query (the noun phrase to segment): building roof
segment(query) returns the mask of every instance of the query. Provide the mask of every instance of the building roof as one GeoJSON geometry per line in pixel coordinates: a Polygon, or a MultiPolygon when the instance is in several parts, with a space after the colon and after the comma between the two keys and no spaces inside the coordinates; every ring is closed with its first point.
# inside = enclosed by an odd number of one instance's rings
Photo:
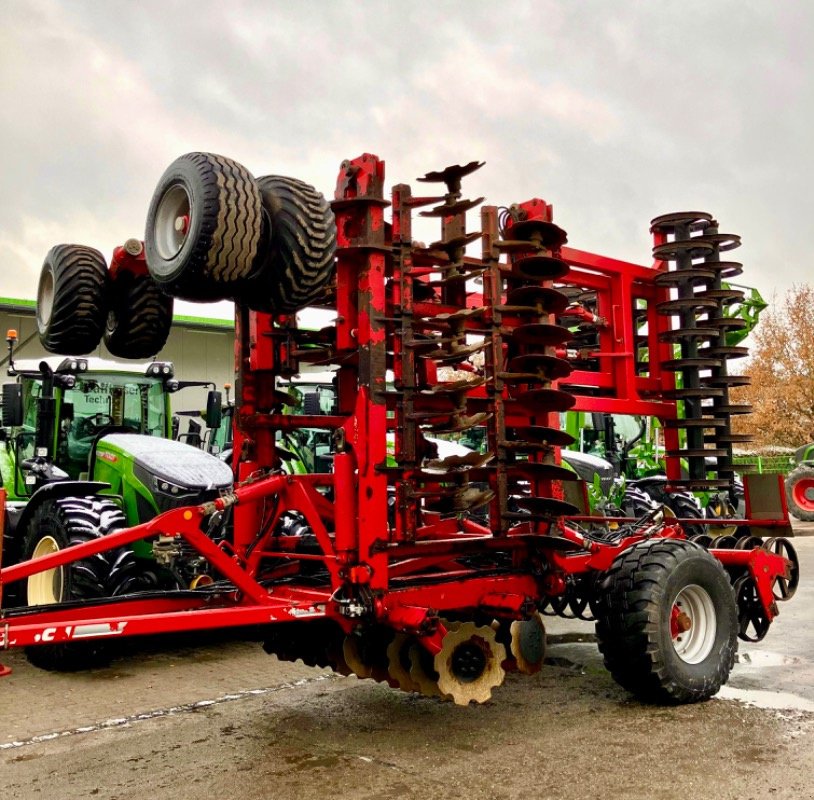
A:
{"type": "MultiPolygon", "coordinates": [[[[208,318],[210,317],[173,314],[173,325],[195,329],[234,330],[234,321],[230,319],[208,318]]],[[[0,297],[0,310],[29,316],[34,316],[36,308],[36,301],[27,299],[0,297]]]]}

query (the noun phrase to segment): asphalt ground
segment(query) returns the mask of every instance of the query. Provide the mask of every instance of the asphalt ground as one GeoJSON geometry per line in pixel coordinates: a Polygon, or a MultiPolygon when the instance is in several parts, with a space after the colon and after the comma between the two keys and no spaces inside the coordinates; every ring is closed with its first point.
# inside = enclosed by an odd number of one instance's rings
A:
{"type": "Polygon", "coordinates": [[[763,643],[743,644],[729,683],[714,700],[690,706],[666,707],[641,704],[616,685],[604,668],[594,642],[592,623],[549,618],[549,646],[545,667],[533,677],[510,675],[487,704],[464,708],[267,656],[257,644],[228,635],[140,642],[106,668],[75,674],[44,673],[29,665],[19,651],[3,653],[0,659],[14,671],[0,682],[0,798],[94,798],[154,800],[207,796],[246,800],[278,798],[426,798],[435,795],[472,798],[706,798],[747,800],[751,798],[814,799],[814,585],[805,579],[814,572],[814,524],[795,525],[802,577],[797,596],[785,604],[763,643]]]}

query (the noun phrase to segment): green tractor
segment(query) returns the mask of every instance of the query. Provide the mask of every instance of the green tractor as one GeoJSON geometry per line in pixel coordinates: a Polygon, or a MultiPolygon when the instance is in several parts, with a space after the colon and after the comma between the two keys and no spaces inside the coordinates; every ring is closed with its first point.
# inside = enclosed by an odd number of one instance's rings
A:
{"type": "MultiPolygon", "coordinates": [[[[169,508],[210,500],[232,484],[232,470],[219,459],[171,438],[170,394],[183,385],[174,379],[172,364],[163,362],[121,364],[96,358],[50,357],[38,362],[11,362],[10,374],[15,380],[2,386],[2,428],[0,432],[0,473],[7,496],[2,560],[4,566],[47,554],[150,519],[169,508]]],[[[194,564],[181,576],[156,563],[150,542],[138,542],[130,548],[98,554],[74,565],[38,574],[7,589],[3,605],[39,605],[118,595],[159,587],[186,588],[199,578],[194,564]]],[[[32,649],[31,656],[40,667],[64,669],[79,668],[97,660],[87,649],[56,646],[32,649]]],[[[220,392],[209,393],[207,426],[218,428],[221,405],[220,392]]]]}

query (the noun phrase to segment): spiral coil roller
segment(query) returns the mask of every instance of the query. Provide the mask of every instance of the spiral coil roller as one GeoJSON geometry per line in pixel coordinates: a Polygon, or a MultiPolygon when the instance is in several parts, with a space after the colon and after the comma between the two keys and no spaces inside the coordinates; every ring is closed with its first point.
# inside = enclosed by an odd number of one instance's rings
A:
{"type": "Polygon", "coordinates": [[[671,268],[655,277],[655,282],[674,291],[674,297],[657,305],[658,313],[678,319],[678,324],[659,335],[661,340],[675,346],[675,357],[662,362],[661,368],[676,373],[677,388],[667,393],[668,397],[682,402],[683,417],[666,421],[666,426],[683,431],[686,438],[686,448],[668,451],[667,456],[687,459],[687,478],[673,482],[695,491],[727,487],[734,496],[733,444],[749,441],[749,437],[732,432],[731,416],[750,412],[750,406],[731,403],[729,387],[748,384],[748,377],[728,374],[728,361],[748,355],[747,347],[728,344],[727,333],[744,328],[746,322],[726,314],[727,306],[744,299],[741,291],[724,286],[725,280],[740,274],[742,266],[739,262],[721,260],[721,254],[740,246],[740,236],[719,233],[718,224],[711,215],[703,212],[676,212],[652,219],[650,232],[654,234],[653,258],[670,264],[671,268]],[[717,478],[708,478],[707,460],[715,458],[717,478]]]}

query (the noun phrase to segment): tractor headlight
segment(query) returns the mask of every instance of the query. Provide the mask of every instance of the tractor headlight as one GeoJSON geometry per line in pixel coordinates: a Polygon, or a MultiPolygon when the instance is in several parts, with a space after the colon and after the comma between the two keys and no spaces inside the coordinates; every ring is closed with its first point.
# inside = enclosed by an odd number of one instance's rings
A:
{"type": "Polygon", "coordinates": [[[186,487],[176,484],[161,477],[153,476],[153,490],[169,497],[175,498],[195,493],[186,487]]]}

